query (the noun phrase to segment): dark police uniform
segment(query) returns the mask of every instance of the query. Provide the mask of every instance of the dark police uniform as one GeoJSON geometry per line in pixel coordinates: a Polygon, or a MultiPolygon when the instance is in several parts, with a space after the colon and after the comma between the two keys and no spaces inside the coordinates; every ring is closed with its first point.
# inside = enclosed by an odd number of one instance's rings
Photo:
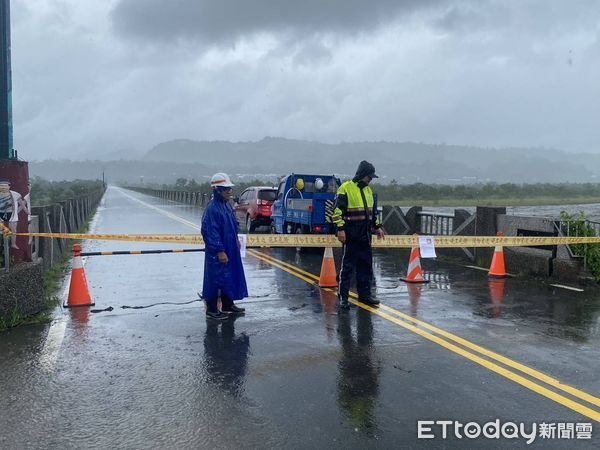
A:
{"type": "Polygon", "coordinates": [[[381,225],[376,213],[374,198],[371,188],[362,180],[366,176],[376,177],[374,167],[366,161],[362,161],[353,180],[344,182],[337,191],[336,206],[332,218],[338,231],[344,231],[346,235],[346,241],[343,248],[343,255],[339,280],[339,295],[342,306],[347,306],[350,285],[353,273],[356,267],[356,281],[359,301],[370,304],[378,304],[371,297],[371,284],[373,276],[371,239],[373,230],[380,228],[381,225]]]}

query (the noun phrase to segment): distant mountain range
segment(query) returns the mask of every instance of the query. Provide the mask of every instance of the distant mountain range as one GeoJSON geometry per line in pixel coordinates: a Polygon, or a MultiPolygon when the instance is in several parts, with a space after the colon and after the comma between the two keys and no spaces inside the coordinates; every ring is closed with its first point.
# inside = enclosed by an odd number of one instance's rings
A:
{"type": "Polygon", "coordinates": [[[90,161],[43,161],[30,163],[30,173],[49,179],[98,178],[104,171],[108,179],[114,182],[139,182],[143,179],[144,183],[172,183],[178,178],[195,178],[198,182],[218,171],[223,171],[239,177],[253,177],[274,179],[286,173],[334,173],[343,177],[352,175],[361,159],[367,159],[375,165],[384,182],[394,179],[400,183],[414,183],[465,184],[490,181],[523,183],[546,182],[600,182],[600,154],[575,154],[553,149],[533,148],[517,148],[493,149],[452,145],[438,145],[408,142],[365,142],[330,144],[308,141],[267,137],[256,142],[198,141],[179,139],[158,144],[136,160],[90,161]]]}

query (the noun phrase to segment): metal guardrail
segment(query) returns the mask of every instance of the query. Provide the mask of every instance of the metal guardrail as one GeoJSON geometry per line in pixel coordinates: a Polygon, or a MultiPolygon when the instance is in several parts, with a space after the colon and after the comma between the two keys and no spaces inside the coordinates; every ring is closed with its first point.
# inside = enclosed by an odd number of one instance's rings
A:
{"type": "Polygon", "coordinates": [[[10,246],[9,242],[10,238],[8,236],[4,235],[3,236],[3,259],[2,257],[3,263],[3,268],[5,272],[9,272],[10,264],[10,254],[9,250],[10,246]]]}
{"type": "Polygon", "coordinates": [[[452,236],[453,232],[453,227],[454,215],[452,214],[435,213],[427,212],[418,212],[417,214],[420,218],[420,225],[419,234],[452,236]]]}
{"type": "MultiPolygon", "coordinates": [[[[555,221],[555,226],[561,235],[569,237],[573,236],[578,237],[581,235],[589,236],[589,232],[590,230],[593,234],[593,236],[600,236],[600,222],[593,221],[587,220],[559,220],[555,221]],[[580,233],[581,228],[586,229],[588,233],[580,233]],[[577,224],[577,226],[572,226],[573,224],[577,224]]],[[[572,257],[583,259],[584,270],[587,270],[587,244],[583,244],[584,248],[583,253],[576,251],[571,245],[567,245],[569,253],[572,257]]]]}
{"type": "Polygon", "coordinates": [[[587,220],[557,220],[556,223],[558,228],[563,235],[569,237],[573,236],[577,237],[583,233],[579,233],[580,228],[576,226],[572,228],[572,224],[582,224],[585,229],[592,231],[594,236],[600,236],[600,222],[598,222],[587,220]]]}
{"type": "MultiPolygon", "coordinates": [[[[0,250],[1,255],[0,260],[2,264],[1,268],[6,272],[9,272],[10,268],[10,242],[11,238],[3,234],[2,242],[3,240],[0,250]]],[[[39,237],[35,236],[36,237],[29,237],[28,243],[31,247],[31,255],[32,261],[36,261],[39,256],[39,237]]],[[[28,233],[39,233],[39,216],[31,216],[28,225],[28,233]]]]}
{"type": "MultiPolygon", "coordinates": [[[[31,247],[32,260],[35,261],[39,258],[39,236],[34,237],[30,237],[29,240],[31,247]]],[[[29,233],[39,233],[39,216],[31,216],[29,224],[29,233]]]]}
{"type": "MultiPolygon", "coordinates": [[[[560,235],[568,237],[591,236],[600,236],[600,222],[598,222],[587,220],[555,220],[555,226],[559,232],[559,236],[560,235]],[[582,228],[588,231],[585,233],[581,233],[580,230],[582,228]],[[574,224],[581,225],[579,226],[571,226],[574,224]],[[589,233],[591,230],[592,234],[589,233]]],[[[569,248],[572,252],[573,250],[569,245],[569,248]]]]}

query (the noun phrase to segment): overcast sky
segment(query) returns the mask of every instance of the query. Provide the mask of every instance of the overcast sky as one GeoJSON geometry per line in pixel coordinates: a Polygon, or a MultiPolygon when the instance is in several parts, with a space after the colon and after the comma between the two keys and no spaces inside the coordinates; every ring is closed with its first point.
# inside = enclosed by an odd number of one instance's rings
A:
{"type": "Polygon", "coordinates": [[[377,140],[500,146],[540,146],[600,153],[600,2],[595,0],[301,0],[11,0],[14,128],[15,145],[21,158],[35,160],[120,151],[140,152],[169,139],[253,141],[272,135],[329,142],[377,140]]]}

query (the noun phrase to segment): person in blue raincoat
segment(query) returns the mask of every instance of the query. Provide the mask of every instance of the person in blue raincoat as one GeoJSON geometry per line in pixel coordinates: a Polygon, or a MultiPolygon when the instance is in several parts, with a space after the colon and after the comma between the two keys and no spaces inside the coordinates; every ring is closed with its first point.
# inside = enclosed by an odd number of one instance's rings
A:
{"type": "Polygon", "coordinates": [[[202,296],[207,305],[206,318],[221,320],[227,319],[229,314],[243,314],[246,310],[235,305],[233,301],[242,299],[248,295],[238,238],[238,224],[230,200],[233,194],[232,189],[234,185],[225,173],[216,173],[211,180],[211,186],[213,190],[213,197],[207,206],[202,219],[201,232],[205,245],[205,256],[203,292],[202,296]],[[219,297],[221,301],[221,311],[218,307],[219,297]]]}

